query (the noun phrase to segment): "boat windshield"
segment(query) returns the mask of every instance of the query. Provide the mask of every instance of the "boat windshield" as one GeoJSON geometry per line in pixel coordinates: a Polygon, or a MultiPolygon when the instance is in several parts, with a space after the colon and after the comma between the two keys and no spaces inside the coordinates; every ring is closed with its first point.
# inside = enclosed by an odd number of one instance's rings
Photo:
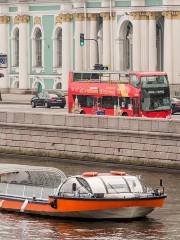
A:
{"type": "Polygon", "coordinates": [[[144,192],[143,191],[143,189],[142,185],[139,180],[138,177],[134,176],[125,176],[125,179],[127,183],[129,186],[131,192],[140,193],[144,192]]]}
{"type": "Polygon", "coordinates": [[[59,190],[58,189],[58,193],[59,195],[63,194],[62,195],[70,197],[76,195],[76,194],[80,195],[83,194],[87,194],[92,193],[92,191],[89,185],[85,179],[78,177],[69,177],[61,186],[59,190]],[[75,190],[74,188],[73,186],[75,186],[75,190]]]}

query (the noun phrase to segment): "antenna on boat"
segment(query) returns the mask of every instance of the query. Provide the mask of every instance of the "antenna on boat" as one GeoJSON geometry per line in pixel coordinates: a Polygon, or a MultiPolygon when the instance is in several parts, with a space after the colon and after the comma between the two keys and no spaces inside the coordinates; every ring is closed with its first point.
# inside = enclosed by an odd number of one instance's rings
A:
{"type": "Polygon", "coordinates": [[[162,187],[162,192],[164,195],[164,190],[163,181],[164,180],[160,179],[160,187],[162,187]]]}

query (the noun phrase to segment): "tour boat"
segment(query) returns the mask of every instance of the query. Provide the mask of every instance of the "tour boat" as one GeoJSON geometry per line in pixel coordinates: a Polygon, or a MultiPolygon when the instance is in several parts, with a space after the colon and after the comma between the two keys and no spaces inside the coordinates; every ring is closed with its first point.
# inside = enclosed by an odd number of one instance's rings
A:
{"type": "Polygon", "coordinates": [[[59,169],[48,167],[33,166],[12,164],[0,164],[0,210],[3,211],[50,216],[70,218],[104,219],[131,219],[144,217],[156,208],[163,206],[166,198],[162,184],[162,180],[159,188],[154,190],[143,186],[138,176],[129,175],[125,172],[116,171],[112,171],[108,173],[86,172],[81,175],[77,175],[68,177],[59,169]]]}

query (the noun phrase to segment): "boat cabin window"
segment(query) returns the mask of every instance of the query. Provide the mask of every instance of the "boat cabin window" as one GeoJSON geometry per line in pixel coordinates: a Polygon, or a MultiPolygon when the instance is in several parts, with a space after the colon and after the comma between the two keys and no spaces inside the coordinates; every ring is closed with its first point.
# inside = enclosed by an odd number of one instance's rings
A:
{"type": "Polygon", "coordinates": [[[83,189],[87,190],[85,191],[87,192],[92,193],[92,191],[89,185],[85,179],[83,178],[78,177],[76,178],[78,182],[82,187],[81,191],[82,193],[82,189],[84,191],[83,189]]]}
{"type": "Polygon", "coordinates": [[[90,186],[91,190],[92,188],[92,193],[95,194],[103,194],[107,193],[105,186],[101,178],[99,177],[90,177],[85,179],[87,180],[87,181],[90,186]]]}
{"type": "Polygon", "coordinates": [[[84,179],[80,178],[73,177],[68,179],[67,180],[61,187],[59,191],[59,195],[62,194],[65,196],[74,196],[80,194],[87,194],[91,193],[91,189],[88,184],[84,179]]]}
{"type": "Polygon", "coordinates": [[[125,178],[130,188],[131,192],[143,193],[141,192],[143,192],[143,188],[138,178],[134,176],[126,176],[125,178]]]}
{"type": "Polygon", "coordinates": [[[116,177],[118,176],[113,177],[113,176],[111,177],[103,177],[103,180],[106,186],[107,192],[107,193],[111,194],[120,193],[128,193],[129,191],[129,190],[128,186],[126,182],[122,177],[116,177]]]}

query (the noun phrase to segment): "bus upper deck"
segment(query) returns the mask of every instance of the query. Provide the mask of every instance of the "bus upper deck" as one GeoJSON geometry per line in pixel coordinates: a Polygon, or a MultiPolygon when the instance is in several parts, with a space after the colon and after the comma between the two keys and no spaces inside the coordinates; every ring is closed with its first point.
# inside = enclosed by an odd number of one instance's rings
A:
{"type": "Polygon", "coordinates": [[[71,80],[74,82],[101,82],[118,83],[128,83],[129,81],[129,73],[125,72],[119,72],[117,71],[113,72],[107,71],[93,70],[95,71],[90,71],[82,72],[84,71],[78,72],[74,71],[69,74],[72,74],[71,80]]]}

